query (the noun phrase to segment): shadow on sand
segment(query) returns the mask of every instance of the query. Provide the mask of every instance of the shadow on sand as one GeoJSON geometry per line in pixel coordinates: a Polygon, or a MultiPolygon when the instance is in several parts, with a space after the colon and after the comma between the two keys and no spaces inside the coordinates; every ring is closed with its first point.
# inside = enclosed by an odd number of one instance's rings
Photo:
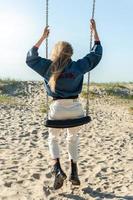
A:
{"type": "MultiPolygon", "coordinates": [[[[103,199],[105,198],[110,200],[113,199],[133,200],[133,196],[116,196],[116,195],[112,193],[108,194],[110,193],[99,192],[98,190],[94,190],[90,187],[88,186],[87,188],[83,188],[82,191],[85,193],[83,194],[88,194],[89,196],[94,198],[94,199],[98,198],[97,199],[99,198],[100,199],[98,200],[103,199]]],[[[70,194],[61,193],[60,196],[61,196],[65,197],[69,199],[80,200],[87,200],[87,199],[82,197],[78,195],[70,194]]],[[[88,198],[89,200],[89,197],[88,198]]]]}
{"type": "Polygon", "coordinates": [[[133,200],[133,196],[116,196],[116,195],[112,193],[108,194],[110,193],[99,192],[98,190],[93,190],[89,185],[87,188],[83,188],[82,191],[85,193],[83,194],[88,194],[92,197],[98,198],[98,197],[102,199],[103,198],[109,199],[113,199],[116,198],[114,199],[120,198],[124,200],[133,200]]]}

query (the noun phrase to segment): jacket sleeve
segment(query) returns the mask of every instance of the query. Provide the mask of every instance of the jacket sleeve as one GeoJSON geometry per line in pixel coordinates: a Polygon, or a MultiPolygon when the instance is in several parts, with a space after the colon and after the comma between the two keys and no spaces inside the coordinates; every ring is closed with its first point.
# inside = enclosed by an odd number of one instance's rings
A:
{"type": "Polygon", "coordinates": [[[81,59],[80,59],[75,62],[76,66],[75,64],[75,70],[79,72],[79,73],[83,75],[84,74],[90,71],[97,66],[100,61],[101,60],[103,51],[100,41],[99,42],[95,42],[95,43],[91,51],[91,52],[81,59]]]}
{"type": "Polygon", "coordinates": [[[38,48],[34,46],[33,46],[31,50],[27,53],[26,62],[27,65],[43,77],[45,77],[46,74],[49,67],[52,62],[51,60],[43,58],[38,55],[38,48]]]}

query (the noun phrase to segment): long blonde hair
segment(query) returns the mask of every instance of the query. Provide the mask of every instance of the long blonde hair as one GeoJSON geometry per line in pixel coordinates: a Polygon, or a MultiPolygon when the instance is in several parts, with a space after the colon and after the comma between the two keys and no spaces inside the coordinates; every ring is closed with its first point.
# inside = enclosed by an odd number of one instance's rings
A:
{"type": "Polygon", "coordinates": [[[72,55],[73,55],[73,50],[72,46],[67,42],[61,41],[57,43],[52,50],[51,55],[52,65],[51,63],[50,69],[51,67],[52,76],[51,76],[49,81],[49,85],[52,91],[55,92],[55,90],[56,82],[62,72],[67,64],[68,64],[70,60],[72,55]]]}

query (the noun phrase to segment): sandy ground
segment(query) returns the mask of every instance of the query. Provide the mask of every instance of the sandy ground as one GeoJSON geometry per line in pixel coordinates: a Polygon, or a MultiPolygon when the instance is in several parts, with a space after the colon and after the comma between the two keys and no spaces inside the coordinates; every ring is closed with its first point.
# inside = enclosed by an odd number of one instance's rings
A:
{"type": "MultiPolygon", "coordinates": [[[[53,178],[50,173],[51,167],[51,162],[49,154],[47,141],[48,137],[48,130],[43,126],[44,116],[40,111],[40,104],[44,98],[43,90],[33,89],[28,89],[29,96],[16,97],[18,103],[16,105],[0,104],[0,200],[65,200],[69,199],[78,200],[119,200],[133,200],[133,124],[131,123],[133,118],[125,105],[117,102],[111,98],[96,98],[90,101],[90,112],[93,120],[90,124],[83,126],[80,132],[79,160],[78,164],[79,170],[79,175],[81,182],[81,187],[72,187],[68,180],[65,181],[63,187],[57,191],[52,190],[52,182],[53,178]]],[[[69,166],[68,157],[65,139],[65,135],[62,130],[60,134],[61,158],[62,167],[69,177],[69,166]]]]}

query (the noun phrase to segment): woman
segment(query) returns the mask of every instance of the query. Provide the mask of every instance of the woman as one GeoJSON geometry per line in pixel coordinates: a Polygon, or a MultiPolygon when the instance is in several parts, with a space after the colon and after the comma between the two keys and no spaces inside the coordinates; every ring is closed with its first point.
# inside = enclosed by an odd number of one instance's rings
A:
{"type": "MultiPolygon", "coordinates": [[[[66,119],[79,118],[84,116],[84,112],[80,103],[77,96],[81,93],[83,82],[83,77],[85,73],[91,70],[100,62],[102,55],[102,48],[99,37],[97,32],[95,20],[91,19],[90,22],[90,26],[93,33],[95,42],[91,52],[81,59],[74,61],[71,58],[73,54],[73,50],[71,45],[67,42],[58,42],[54,47],[51,53],[51,58],[49,59],[42,58],[38,56],[38,50],[43,41],[48,37],[50,32],[48,27],[45,28],[43,34],[39,40],[28,53],[26,61],[27,65],[41,75],[44,79],[45,83],[45,87],[49,96],[53,97],[53,101],[50,106],[49,117],[51,119],[66,119]]],[[[54,182],[54,189],[58,189],[63,186],[63,182],[66,178],[66,175],[63,171],[60,164],[60,157],[58,143],[59,129],[49,128],[49,136],[48,140],[50,153],[53,160],[53,169],[52,171],[55,177],[54,182]]],[[[69,158],[71,167],[71,171],[69,179],[73,185],[80,185],[80,181],[78,175],[77,165],[78,155],[78,133],[81,127],[76,127],[67,129],[67,142],[69,158]]]]}

